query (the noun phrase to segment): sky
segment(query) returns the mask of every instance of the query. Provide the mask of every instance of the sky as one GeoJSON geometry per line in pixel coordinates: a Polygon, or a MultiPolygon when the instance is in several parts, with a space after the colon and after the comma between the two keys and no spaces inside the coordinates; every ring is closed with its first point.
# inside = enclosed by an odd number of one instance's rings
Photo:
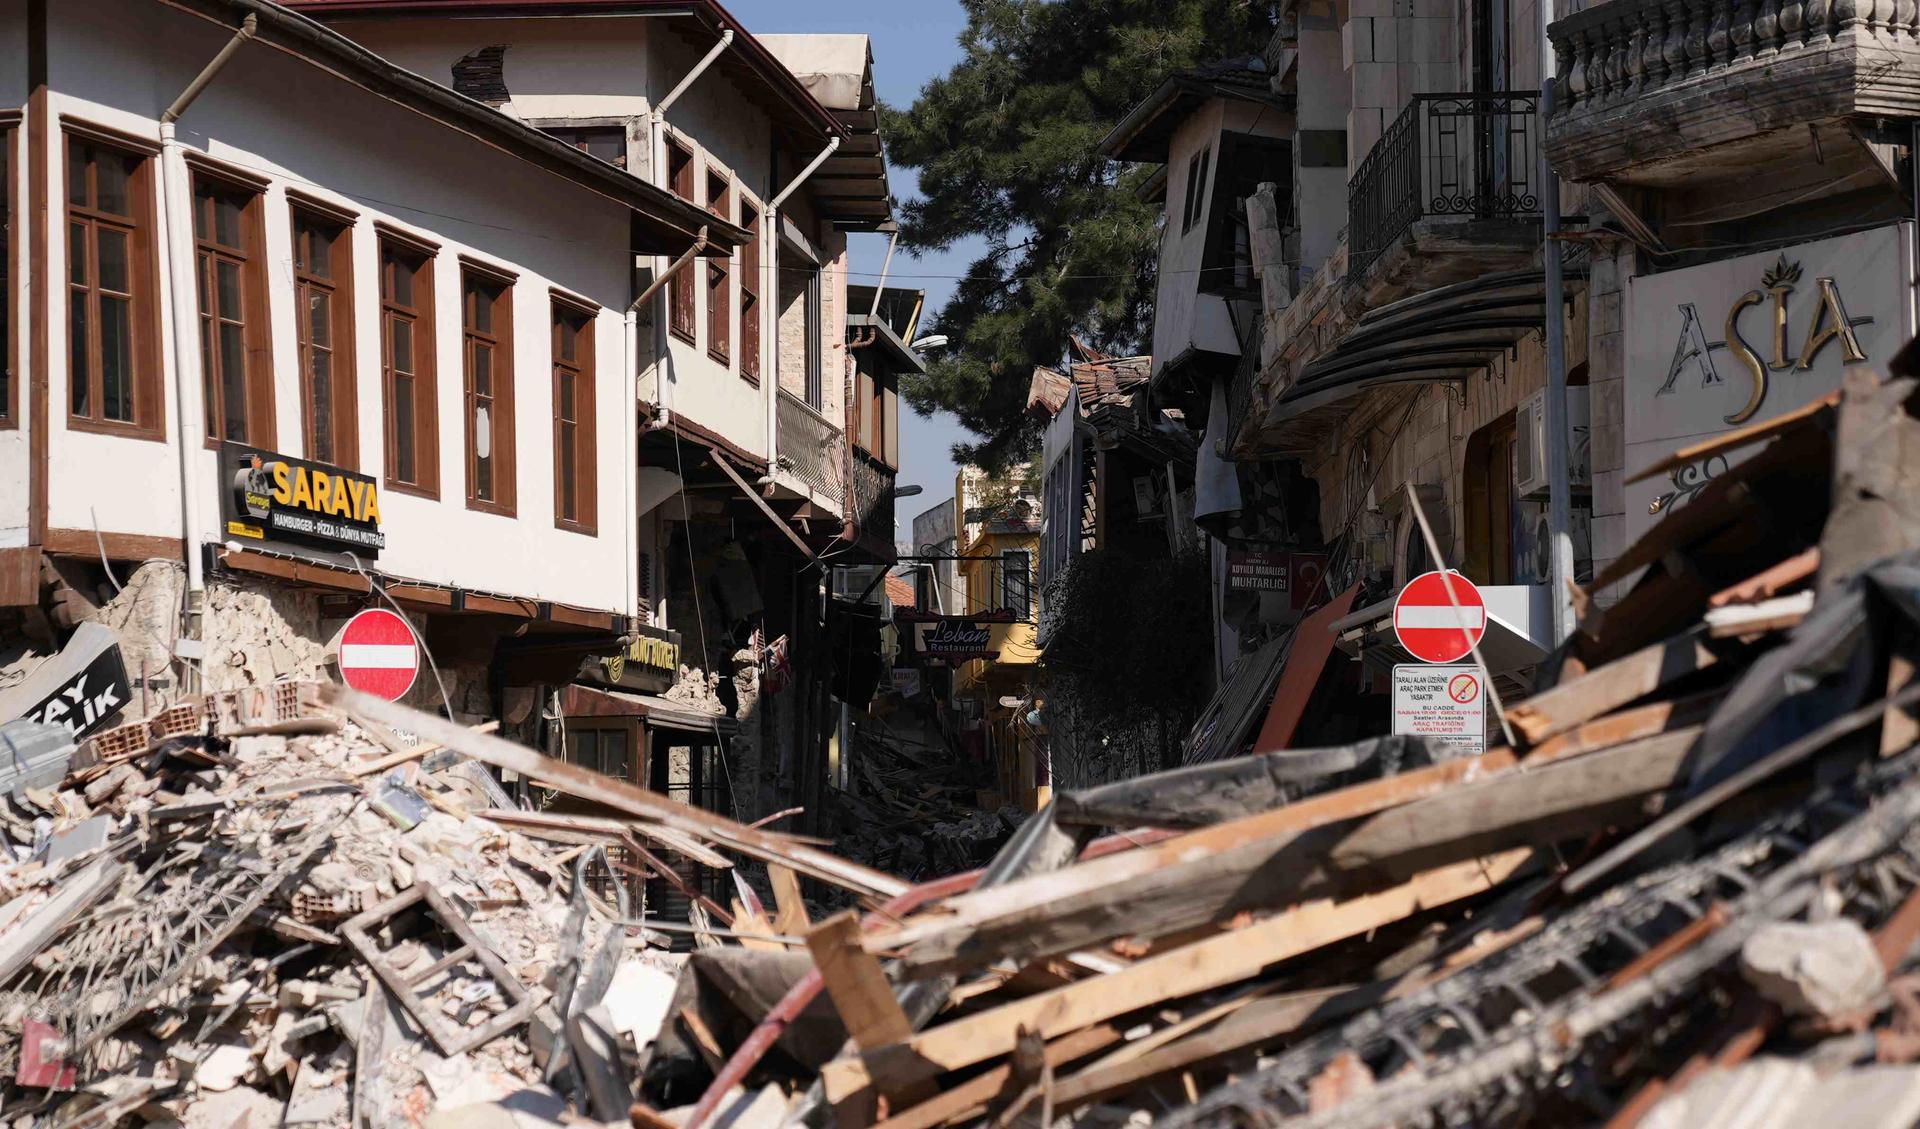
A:
{"type": "MultiPolygon", "coordinates": [[[[870,35],[877,95],[891,106],[908,106],[925,82],[944,73],[961,57],[957,39],[965,27],[965,15],[957,0],[896,0],[882,5],[866,0],[725,0],[726,7],[752,33],[822,32],[870,35]]],[[[949,452],[953,444],[969,437],[949,413],[923,418],[902,404],[899,486],[922,486],[922,495],[899,500],[896,540],[907,541],[912,517],[952,496],[956,469],[949,452]]],[[[927,291],[923,327],[946,301],[968,264],[984,250],[984,241],[971,240],[919,258],[896,252],[887,285],[919,288],[927,291]]],[[[873,285],[881,271],[888,240],[883,234],[853,233],[849,239],[851,283],[873,285]]],[[[915,197],[917,182],[913,171],[889,162],[892,189],[897,201],[915,197]]]]}

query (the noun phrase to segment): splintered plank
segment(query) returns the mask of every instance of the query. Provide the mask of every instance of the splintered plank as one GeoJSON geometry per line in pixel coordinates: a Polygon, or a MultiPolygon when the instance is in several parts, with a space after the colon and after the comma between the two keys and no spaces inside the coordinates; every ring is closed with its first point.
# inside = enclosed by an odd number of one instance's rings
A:
{"type": "Polygon", "coordinates": [[[1718,658],[1702,644],[1697,628],[1644,648],[1549,689],[1507,710],[1507,721],[1530,743],[1536,744],[1610,712],[1683,677],[1712,666],[1718,658]]]}
{"type": "Polygon", "coordinates": [[[1494,888],[1528,862],[1533,852],[1523,849],[1440,868],[1391,889],[1341,902],[1313,902],[1248,926],[1132,965],[1118,972],[1085,980],[969,1016],[880,1048],[830,1062],[822,1070],[828,1100],[838,1103],[871,1086],[889,1090],[1010,1053],[1023,1028],[1050,1039],[1168,1000],[1180,998],[1247,979],[1269,965],[1494,888]]]}
{"type": "Polygon", "coordinates": [[[826,920],[807,934],[807,943],[830,997],[856,1047],[864,1051],[907,1040],[912,1037],[912,1028],[877,959],[865,951],[860,942],[859,913],[850,909],[826,920]]]}
{"type": "Polygon", "coordinates": [[[810,929],[810,922],[797,876],[791,868],[777,863],[768,865],[769,878],[773,889],[777,910],[774,922],[774,932],[786,935],[802,935],[810,929]]]}

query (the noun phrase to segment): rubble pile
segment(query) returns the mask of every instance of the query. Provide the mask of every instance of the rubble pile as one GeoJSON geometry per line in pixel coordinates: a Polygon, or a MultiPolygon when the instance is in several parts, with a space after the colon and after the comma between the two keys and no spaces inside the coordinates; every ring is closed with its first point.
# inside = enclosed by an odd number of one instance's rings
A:
{"type": "Polygon", "coordinates": [[[992,792],[990,773],[956,755],[933,724],[913,725],[919,716],[910,710],[897,712],[858,729],[849,788],[834,794],[841,834],[836,837],[836,850],[876,868],[913,881],[951,874],[985,865],[1025,818],[1019,809],[992,792]]]}

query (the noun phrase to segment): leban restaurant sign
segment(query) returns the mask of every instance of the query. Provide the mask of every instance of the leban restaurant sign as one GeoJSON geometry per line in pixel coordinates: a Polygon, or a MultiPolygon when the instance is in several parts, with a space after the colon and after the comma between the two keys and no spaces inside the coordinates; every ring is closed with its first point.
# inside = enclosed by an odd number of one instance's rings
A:
{"type": "MultiPolygon", "coordinates": [[[[1625,466],[1628,476],[1684,445],[1791,410],[1836,389],[1847,367],[1885,363],[1915,332],[1912,223],[1904,222],[1868,231],[1633,279],[1628,284],[1625,404],[1625,466]]],[[[1631,541],[1658,520],[1648,507],[1671,494],[1660,508],[1670,510],[1708,477],[1704,469],[1687,469],[1626,486],[1627,539],[1631,541]]]]}
{"type": "Polygon", "coordinates": [[[373,556],[383,548],[377,482],[368,476],[225,441],[221,447],[223,521],[226,536],[262,541],[284,541],[373,556]]]}

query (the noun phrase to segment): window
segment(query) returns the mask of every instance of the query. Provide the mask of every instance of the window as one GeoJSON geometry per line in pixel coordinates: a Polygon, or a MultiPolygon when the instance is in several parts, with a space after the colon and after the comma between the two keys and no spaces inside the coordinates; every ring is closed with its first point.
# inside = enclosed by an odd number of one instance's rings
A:
{"type": "Polygon", "coordinates": [[[757,386],[761,373],[761,337],[759,293],[761,288],[761,259],[759,242],[762,228],[760,209],[742,197],[743,212],[750,213],[746,227],[748,238],[741,251],[739,298],[740,334],[741,344],[740,375],[757,386]]]}
{"type": "Polygon", "coordinates": [[[153,228],[149,180],[151,162],[145,157],[81,135],[69,134],[67,142],[67,314],[70,418],[75,427],[141,432],[157,438],[162,429],[153,253],[150,241],[153,228]]]}
{"type": "Polygon", "coordinates": [[[510,285],[505,279],[468,267],[462,271],[462,310],[467,480],[468,507],[510,515],[515,511],[515,480],[510,285]]]}
{"type": "MultiPolygon", "coordinates": [[[[733,310],[732,291],[728,256],[708,259],[707,274],[708,354],[723,364],[729,363],[731,340],[730,327],[733,310]]],[[[725,176],[709,173],[707,177],[707,211],[725,222],[731,218],[731,195],[729,182],[725,176]]]]}
{"type": "Polygon", "coordinates": [[[1469,578],[1480,584],[1504,585],[1514,582],[1514,527],[1516,519],[1513,481],[1516,435],[1516,413],[1509,412],[1469,436],[1463,465],[1466,556],[1462,569],[1469,578]]]}
{"type": "Polygon", "coordinates": [[[402,491],[438,497],[438,426],[433,329],[432,251],[385,234],[380,241],[380,268],[382,376],[386,439],[385,465],[388,484],[402,491]]]}
{"type": "Polygon", "coordinates": [[[594,364],[593,359],[593,313],[556,300],[552,308],[552,334],[555,479],[555,525],[591,535],[597,529],[597,503],[594,364]]]}
{"type": "MultiPolygon", "coordinates": [[[[695,339],[695,318],[694,267],[690,264],[668,282],[669,331],[691,344],[695,339]]],[[[674,194],[691,203],[694,199],[692,151],[670,138],[666,141],[668,186],[674,194]]]]}
{"type": "MultiPolygon", "coordinates": [[[[1276,201],[1281,208],[1290,210],[1293,194],[1291,188],[1292,150],[1287,141],[1230,132],[1221,134],[1221,156],[1214,170],[1213,205],[1208,217],[1199,288],[1201,292],[1257,299],[1259,283],[1252,271],[1250,229],[1246,201],[1265,181],[1276,184],[1276,201]]],[[[1289,214],[1280,215],[1282,227],[1291,223],[1289,214]]]]}
{"type": "Polygon", "coordinates": [[[565,760],[618,780],[627,781],[636,780],[633,770],[633,725],[623,722],[593,723],[580,719],[568,719],[566,725],[565,760]]]}
{"type": "Polygon", "coordinates": [[[894,386],[896,378],[891,374],[874,374],[862,368],[858,373],[855,384],[855,401],[851,409],[855,443],[865,453],[891,467],[898,467],[897,428],[897,393],[894,386]]]}
{"type": "Polygon", "coordinates": [[[193,222],[207,437],[212,441],[226,440],[264,447],[273,447],[272,383],[264,282],[258,233],[260,194],[198,171],[193,176],[193,222]]]}
{"type": "Polygon", "coordinates": [[[621,168],[627,168],[626,131],[622,126],[596,126],[592,127],[563,127],[543,129],[545,133],[592,156],[621,168]]]}
{"type": "Polygon", "coordinates": [[[824,316],[822,274],[816,269],[805,273],[804,316],[805,332],[806,402],[816,410],[824,409],[824,367],[821,328],[824,316]]]}
{"type": "Polygon", "coordinates": [[[1031,583],[1032,553],[1025,550],[1011,550],[1002,553],[1003,609],[1012,613],[1016,619],[1024,620],[1031,617],[1031,583]]]}
{"type": "Polygon", "coordinates": [[[310,459],[351,469],[357,466],[357,423],[351,287],[351,224],[297,205],[292,210],[293,265],[304,455],[310,459]]]}
{"type": "Polygon", "coordinates": [[[1205,193],[1209,169],[1211,146],[1190,157],[1185,188],[1182,224],[1182,234],[1189,232],[1205,210],[1205,193]]]}

